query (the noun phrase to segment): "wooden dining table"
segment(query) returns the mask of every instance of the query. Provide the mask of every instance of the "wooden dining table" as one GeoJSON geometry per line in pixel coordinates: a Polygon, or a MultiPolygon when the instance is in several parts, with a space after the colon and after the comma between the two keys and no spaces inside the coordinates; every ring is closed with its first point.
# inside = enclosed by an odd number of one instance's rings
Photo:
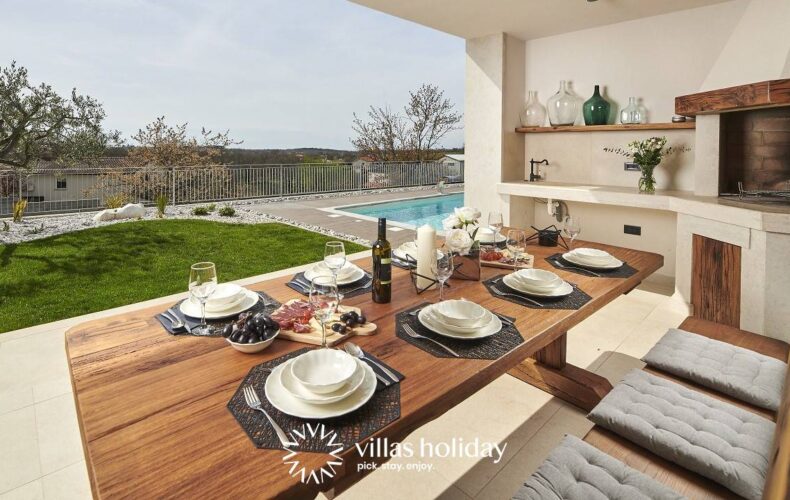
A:
{"type": "MultiPolygon", "coordinates": [[[[89,476],[94,498],[232,497],[237,498],[312,498],[320,490],[331,496],[348,488],[370,471],[357,471],[360,461],[371,462],[370,456],[360,457],[353,445],[343,451],[335,476],[319,485],[302,483],[283,462],[283,450],[257,449],[225,406],[252,367],[306,346],[298,342],[277,340],[263,352],[250,355],[233,350],[224,339],[169,335],[154,317],[165,308],[156,306],[80,324],[66,332],[66,347],[89,476]]],[[[592,298],[578,310],[528,308],[491,295],[480,281],[451,280],[444,297],[470,299],[495,312],[513,317],[525,341],[496,360],[439,358],[395,336],[395,315],[426,301],[438,301],[438,290],[416,293],[407,270],[393,268],[392,303],[376,305],[367,294],[344,300],[344,304],[360,307],[369,320],[379,325],[377,335],[352,338],[354,342],[406,376],[401,385],[400,417],[365,439],[388,438],[390,443],[400,441],[425,423],[437,418],[506,372],[587,410],[593,407],[611,387],[607,379],[566,362],[566,332],[622,294],[627,293],[664,264],[662,255],[595,243],[583,243],[589,247],[603,249],[637,269],[629,278],[596,277],[553,268],[544,258],[562,250],[558,247],[529,246],[536,268],[547,269],[576,284],[592,298]]],[[[289,276],[249,285],[250,290],[261,291],[282,302],[301,296],[285,285],[289,276]]],[[[300,453],[301,464],[308,470],[322,467],[330,456],[319,453],[300,453]]],[[[482,280],[509,271],[483,266],[482,280]]],[[[371,268],[370,257],[355,261],[366,270],[371,268]]]]}

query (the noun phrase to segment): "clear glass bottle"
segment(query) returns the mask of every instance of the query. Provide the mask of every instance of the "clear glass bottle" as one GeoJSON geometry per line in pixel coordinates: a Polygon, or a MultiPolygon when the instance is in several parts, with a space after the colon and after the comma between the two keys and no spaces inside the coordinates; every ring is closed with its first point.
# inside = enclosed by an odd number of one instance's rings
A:
{"type": "Polygon", "coordinates": [[[561,81],[558,92],[548,100],[547,105],[549,121],[552,126],[562,126],[573,125],[577,119],[579,108],[579,100],[569,89],[566,81],[561,81]]]}
{"type": "Polygon", "coordinates": [[[521,124],[525,127],[539,127],[544,126],[546,114],[546,108],[538,101],[538,92],[531,89],[528,93],[528,98],[520,117],[521,124]]]}
{"type": "Polygon", "coordinates": [[[629,97],[629,102],[627,106],[620,111],[620,120],[621,124],[637,124],[645,122],[644,109],[637,104],[636,97],[629,97]]]}

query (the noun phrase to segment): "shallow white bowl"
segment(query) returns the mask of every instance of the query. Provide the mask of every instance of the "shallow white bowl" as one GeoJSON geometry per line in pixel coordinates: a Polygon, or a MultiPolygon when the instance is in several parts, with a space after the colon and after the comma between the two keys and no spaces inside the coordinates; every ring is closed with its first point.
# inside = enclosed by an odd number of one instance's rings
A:
{"type": "Polygon", "coordinates": [[[486,313],[486,309],[476,303],[464,300],[447,300],[435,304],[432,309],[436,316],[444,322],[450,325],[462,327],[478,324],[486,313]]]}
{"type": "Polygon", "coordinates": [[[241,296],[243,298],[243,290],[241,286],[230,283],[223,283],[218,285],[207,301],[207,306],[219,309],[239,301],[241,296]]]}
{"type": "Polygon", "coordinates": [[[251,344],[244,344],[233,342],[229,339],[226,338],[226,341],[235,349],[241,352],[250,354],[253,353],[261,352],[272,344],[274,340],[279,334],[279,329],[275,334],[266,340],[251,344]]]}
{"type": "MultiPolygon", "coordinates": [[[[284,388],[294,397],[308,403],[321,405],[334,403],[343,400],[357,390],[364,380],[365,376],[365,371],[362,365],[363,361],[355,359],[357,366],[356,370],[350,379],[342,386],[338,390],[324,394],[318,394],[308,390],[293,376],[290,367],[286,367],[281,374],[281,382],[284,388]]],[[[291,359],[285,363],[292,363],[291,359]]]]}
{"type": "Polygon", "coordinates": [[[350,379],[357,367],[354,358],[345,352],[337,349],[316,349],[307,352],[294,359],[291,365],[291,370],[294,377],[307,389],[318,394],[325,394],[337,390],[350,379]]]}
{"type": "Polygon", "coordinates": [[[452,332],[464,334],[471,334],[479,331],[487,326],[493,319],[493,314],[488,311],[487,310],[482,319],[476,322],[461,326],[454,325],[446,322],[438,315],[435,312],[434,306],[429,306],[425,308],[427,310],[426,317],[436,323],[436,325],[440,326],[452,332]]]}
{"type": "Polygon", "coordinates": [[[523,269],[514,273],[514,277],[519,281],[531,287],[552,288],[558,286],[562,281],[560,277],[553,272],[541,269],[523,269]]]}
{"type": "Polygon", "coordinates": [[[601,250],[590,248],[579,248],[574,250],[570,253],[582,260],[597,263],[607,263],[612,260],[612,256],[608,252],[601,250]]]}

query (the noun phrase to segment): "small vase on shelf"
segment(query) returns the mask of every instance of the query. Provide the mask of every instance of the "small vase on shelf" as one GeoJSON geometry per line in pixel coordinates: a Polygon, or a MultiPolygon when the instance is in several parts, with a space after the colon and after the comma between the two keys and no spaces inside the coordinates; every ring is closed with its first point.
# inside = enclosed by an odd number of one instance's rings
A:
{"type": "Polygon", "coordinates": [[[583,104],[583,114],[585,125],[603,125],[607,124],[611,107],[609,102],[600,95],[599,85],[595,85],[593,96],[583,104]]]}
{"type": "Polygon", "coordinates": [[[638,184],[639,192],[643,194],[654,194],[656,190],[655,186],[656,184],[656,180],[653,174],[656,165],[640,165],[641,176],[638,184]]]}
{"type": "Polygon", "coordinates": [[[570,92],[566,81],[561,81],[559,91],[547,101],[549,121],[552,126],[569,126],[575,123],[578,113],[579,100],[575,95],[570,92]]]}
{"type": "Polygon", "coordinates": [[[531,89],[528,93],[528,99],[520,117],[521,124],[525,127],[539,127],[544,126],[546,114],[546,108],[538,101],[538,92],[531,89]]]}
{"type": "Polygon", "coordinates": [[[620,122],[623,124],[635,124],[644,123],[644,108],[638,105],[635,97],[629,97],[629,102],[627,106],[620,111],[620,122]]]}

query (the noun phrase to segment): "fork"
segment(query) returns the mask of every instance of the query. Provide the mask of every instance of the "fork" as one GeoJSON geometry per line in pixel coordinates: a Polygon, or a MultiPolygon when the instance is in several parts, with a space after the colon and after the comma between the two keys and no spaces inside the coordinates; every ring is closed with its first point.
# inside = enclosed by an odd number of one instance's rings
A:
{"type": "Polygon", "coordinates": [[[296,446],[299,444],[289,440],[288,437],[282,429],[263,408],[260,400],[257,394],[251,385],[247,385],[243,387],[243,392],[247,405],[254,410],[258,410],[264,414],[274,430],[283,447],[296,446]]]}
{"type": "Polygon", "coordinates": [[[432,342],[446,350],[449,353],[456,357],[460,357],[460,355],[445,345],[433,339],[419,334],[411,328],[411,326],[407,324],[404,324],[403,327],[406,334],[413,338],[427,340],[432,342]]]}
{"type": "Polygon", "coordinates": [[[601,275],[590,270],[583,268],[573,266],[569,266],[564,264],[558,259],[554,259],[551,261],[561,268],[565,269],[569,269],[576,270],[588,273],[595,277],[601,277],[601,275]]]}
{"type": "Polygon", "coordinates": [[[495,286],[490,286],[491,290],[497,295],[502,296],[510,296],[518,298],[530,303],[538,307],[544,307],[544,305],[539,302],[532,299],[523,295],[512,293],[505,292],[495,286]]]}

